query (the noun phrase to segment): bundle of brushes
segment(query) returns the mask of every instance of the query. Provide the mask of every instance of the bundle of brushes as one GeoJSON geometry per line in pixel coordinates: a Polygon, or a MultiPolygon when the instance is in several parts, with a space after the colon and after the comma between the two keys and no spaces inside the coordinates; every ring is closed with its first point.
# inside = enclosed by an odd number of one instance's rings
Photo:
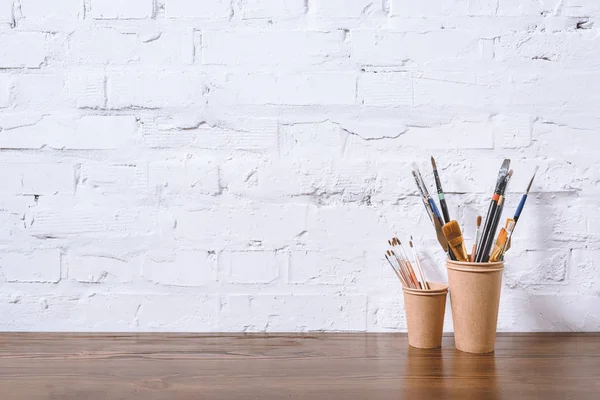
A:
{"type": "MultiPolygon", "coordinates": [[[[496,234],[504,206],[506,190],[514,172],[510,168],[510,159],[505,159],[500,169],[496,182],[495,188],[485,221],[481,216],[477,217],[475,240],[471,253],[467,252],[461,229],[457,221],[451,219],[435,160],[431,157],[434,177],[441,213],[431,195],[417,165],[413,163],[413,176],[426,211],[434,227],[437,239],[449,259],[466,262],[494,262],[503,260],[506,252],[510,247],[512,235],[523,209],[537,171],[537,167],[517,208],[513,218],[507,219],[505,226],[500,229],[497,238],[496,234]]],[[[397,264],[406,263],[405,257],[397,257],[397,264]]],[[[418,284],[407,279],[402,284],[418,284]]],[[[394,256],[395,252],[391,251],[387,256],[394,256]]],[[[392,247],[396,246],[393,241],[389,241],[392,247]]],[[[407,272],[411,272],[413,268],[407,268],[407,272]]]]}
{"type": "Polygon", "coordinates": [[[386,253],[386,259],[396,274],[403,286],[407,288],[422,290],[429,290],[430,288],[428,283],[425,278],[422,266],[411,236],[410,246],[412,249],[415,264],[417,265],[418,278],[400,240],[396,237],[395,237],[387,241],[391,248],[386,253]]]}

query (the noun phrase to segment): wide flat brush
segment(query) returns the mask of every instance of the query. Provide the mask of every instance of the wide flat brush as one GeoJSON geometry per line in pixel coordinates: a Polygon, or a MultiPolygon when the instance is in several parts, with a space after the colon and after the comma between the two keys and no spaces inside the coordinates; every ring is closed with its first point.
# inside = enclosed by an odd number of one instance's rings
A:
{"type": "Polygon", "coordinates": [[[490,231],[494,222],[495,213],[498,205],[498,201],[502,191],[502,187],[508,174],[510,165],[510,159],[505,159],[503,162],[499,171],[495,189],[490,204],[486,218],[481,239],[478,245],[477,253],[475,259],[476,262],[481,262],[489,256],[489,252],[495,231],[490,231]]]}
{"type": "Polygon", "coordinates": [[[505,247],[508,234],[507,230],[505,228],[501,228],[489,259],[490,262],[495,262],[500,260],[501,258],[504,247],[505,247]]]}
{"type": "Polygon", "coordinates": [[[450,247],[458,260],[465,262],[469,261],[465,245],[460,227],[457,221],[453,220],[443,226],[443,231],[446,238],[450,247]]]}

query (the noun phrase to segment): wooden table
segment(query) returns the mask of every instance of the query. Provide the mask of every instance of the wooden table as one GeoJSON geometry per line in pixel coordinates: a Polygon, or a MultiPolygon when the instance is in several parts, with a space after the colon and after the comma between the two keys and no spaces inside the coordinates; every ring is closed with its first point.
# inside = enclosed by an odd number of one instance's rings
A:
{"type": "Polygon", "coordinates": [[[0,400],[35,399],[216,399],[411,399],[600,399],[600,334],[569,334],[503,335],[498,338],[495,355],[473,355],[455,351],[452,336],[444,337],[443,349],[419,350],[408,347],[406,335],[398,334],[283,334],[211,335],[177,334],[51,334],[8,333],[0,335],[0,400]]]}

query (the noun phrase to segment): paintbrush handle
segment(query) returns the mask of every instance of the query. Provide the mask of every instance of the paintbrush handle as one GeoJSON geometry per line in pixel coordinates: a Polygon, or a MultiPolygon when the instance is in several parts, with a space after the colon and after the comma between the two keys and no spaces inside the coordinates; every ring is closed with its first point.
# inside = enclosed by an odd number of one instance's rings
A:
{"type": "Polygon", "coordinates": [[[527,194],[523,194],[515,213],[514,217],[515,223],[517,222],[519,218],[524,206],[527,199],[527,194]]]}
{"type": "Polygon", "coordinates": [[[436,218],[441,219],[441,216],[436,204],[432,198],[430,197],[429,196],[428,201],[433,212],[436,218]]]}
{"type": "Polygon", "coordinates": [[[445,197],[444,193],[438,193],[438,195],[440,203],[440,207],[441,207],[444,219],[444,222],[447,223],[451,221],[446,201],[445,202],[445,197]]]}
{"type": "Polygon", "coordinates": [[[496,207],[493,218],[492,219],[492,223],[490,229],[490,233],[488,237],[488,241],[486,244],[486,249],[483,255],[482,262],[487,262],[489,259],[490,251],[494,243],[494,239],[495,235],[503,209],[504,205],[504,200],[503,196],[501,196],[496,207]]]}
{"type": "MultiPolygon", "coordinates": [[[[482,262],[484,254],[485,249],[484,248],[490,234],[490,229],[492,224],[495,211],[498,205],[497,202],[497,195],[495,194],[492,199],[490,204],[486,218],[484,227],[482,233],[481,239],[477,246],[478,247],[475,262],[482,262]]],[[[489,253],[489,248],[487,250],[489,253]]]]}

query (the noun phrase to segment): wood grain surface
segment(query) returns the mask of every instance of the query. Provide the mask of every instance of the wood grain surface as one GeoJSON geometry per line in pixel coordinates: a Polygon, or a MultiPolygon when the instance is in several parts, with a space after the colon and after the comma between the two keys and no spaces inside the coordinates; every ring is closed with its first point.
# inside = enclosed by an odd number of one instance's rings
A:
{"type": "Polygon", "coordinates": [[[452,336],[444,337],[442,350],[419,350],[408,347],[406,336],[401,334],[283,334],[211,335],[181,334],[62,334],[0,333],[0,400],[39,399],[299,399],[537,399],[600,399],[600,334],[526,335],[498,336],[495,354],[471,355],[454,350],[452,336]]]}

